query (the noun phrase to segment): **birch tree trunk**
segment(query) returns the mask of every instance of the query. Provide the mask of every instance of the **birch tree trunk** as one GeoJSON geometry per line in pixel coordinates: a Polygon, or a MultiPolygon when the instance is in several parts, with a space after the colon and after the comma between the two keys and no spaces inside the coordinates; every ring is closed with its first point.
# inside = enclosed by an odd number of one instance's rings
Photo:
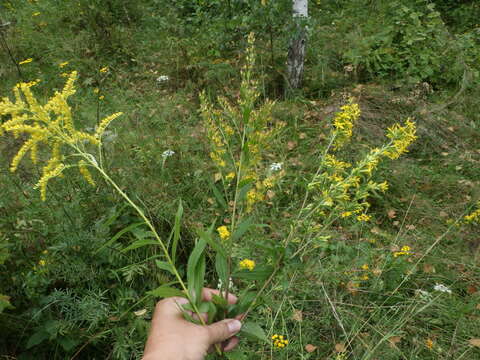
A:
{"type": "Polygon", "coordinates": [[[306,43],[307,38],[305,21],[308,17],[308,0],[293,0],[293,16],[296,23],[296,29],[295,34],[291,41],[288,52],[287,66],[288,74],[288,79],[290,87],[297,90],[301,85],[303,74],[306,43]]]}

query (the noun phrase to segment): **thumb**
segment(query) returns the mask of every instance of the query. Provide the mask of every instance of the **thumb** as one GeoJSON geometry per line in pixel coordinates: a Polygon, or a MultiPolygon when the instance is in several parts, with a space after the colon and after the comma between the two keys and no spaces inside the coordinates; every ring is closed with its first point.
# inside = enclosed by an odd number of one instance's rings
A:
{"type": "Polygon", "coordinates": [[[220,321],[204,327],[206,328],[208,335],[208,340],[211,345],[222,342],[228,339],[237,333],[238,333],[242,325],[240,321],[235,319],[227,319],[220,321]]]}

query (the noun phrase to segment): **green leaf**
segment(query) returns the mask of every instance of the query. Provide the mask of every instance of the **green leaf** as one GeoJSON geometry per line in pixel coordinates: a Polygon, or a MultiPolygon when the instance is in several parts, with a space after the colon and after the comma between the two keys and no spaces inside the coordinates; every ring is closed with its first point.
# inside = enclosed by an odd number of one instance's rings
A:
{"type": "Polygon", "coordinates": [[[141,239],[132,243],[132,244],[125,248],[120,251],[123,253],[142,247],[149,245],[159,245],[158,241],[151,239],[141,239]]]}
{"type": "Polygon", "coordinates": [[[219,192],[214,183],[210,181],[209,184],[210,187],[216,199],[218,204],[224,209],[228,209],[228,206],[224,198],[220,192],[219,192]]]}
{"type": "Polygon", "coordinates": [[[215,260],[215,267],[218,277],[221,281],[223,286],[221,287],[224,287],[228,285],[228,281],[227,277],[228,271],[228,265],[226,257],[221,253],[217,252],[215,260]]]}
{"type": "Polygon", "coordinates": [[[242,351],[238,349],[235,349],[235,350],[227,352],[224,354],[228,360],[246,360],[248,359],[246,354],[242,351]]]}
{"type": "Polygon", "coordinates": [[[186,294],[180,290],[179,289],[163,285],[153,290],[147,292],[147,294],[151,295],[151,296],[164,298],[176,296],[181,297],[186,297],[186,294]]]}
{"type": "Polygon", "coordinates": [[[187,267],[187,278],[188,290],[190,294],[193,298],[193,301],[198,302],[201,298],[201,291],[203,287],[203,281],[205,273],[205,257],[204,252],[207,242],[202,238],[200,238],[197,243],[189,257],[187,267]]]}
{"type": "Polygon", "coordinates": [[[28,340],[26,347],[28,349],[41,343],[47,339],[49,338],[49,334],[43,329],[41,329],[33,334],[28,340]]]}
{"type": "Polygon", "coordinates": [[[2,294],[0,294],[0,314],[2,313],[4,309],[14,309],[10,302],[10,297],[2,294]]]}
{"type": "Polygon", "coordinates": [[[250,217],[248,218],[238,225],[233,234],[231,238],[231,240],[233,243],[237,240],[241,238],[245,232],[249,230],[249,229],[253,224],[253,222],[252,217],[250,217]]]}
{"type": "Polygon", "coordinates": [[[198,229],[197,232],[198,236],[204,240],[212,247],[215,252],[220,253],[224,256],[226,256],[226,254],[222,244],[215,240],[213,237],[210,228],[208,232],[201,230],[203,229],[198,229]]]}
{"type": "Polygon", "coordinates": [[[174,270],[173,270],[171,265],[167,262],[158,260],[155,260],[156,266],[161,269],[167,271],[171,274],[175,276],[175,274],[174,270]]]}
{"type": "Polygon", "coordinates": [[[239,297],[239,300],[234,309],[235,313],[233,314],[229,314],[229,317],[233,316],[234,317],[240,314],[245,312],[252,304],[257,294],[258,293],[254,292],[250,291],[251,292],[246,292],[246,293],[239,297]]]}
{"type": "Polygon", "coordinates": [[[177,248],[180,237],[181,220],[183,215],[183,207],[182,202],[180,199],[178,208],[176,213],[174,226],[173,233],[173,241],[171,251],[171,255],[173,263],[175,264],[176,258],[177,248]]]}
{"type": "Polygon", "coordinates": [[[271,274],[272,274],[273,270],[273,266],[267,266],[256,266],[253,271],[245,270],[241,270],[237,271],[232,274],[232,278],[235,278],[247,280],[251,280],[262,281],[268,279],[271,274]]]}
{"type": "Polygon", "coordinates": [[[242,327],[240,333],[244,335],[248,338],[255,340],[260,340],[265,342],[269,342],[268,338],[265,333],[264,331],[257,323],[253,322],[247,322],[242,325],[242,327]]]}
{"type": "Polygon", "coordinates": [[[130,225],[116,233],[111,239],[97,249],[94,254],[96,254],[102,250],[103,249],[110,246],[111,245],[116,241],[123,235],[128,232],[130,232],[137,227],[142,225],[146,223],[143,222],[139,222],[130,225]]]}

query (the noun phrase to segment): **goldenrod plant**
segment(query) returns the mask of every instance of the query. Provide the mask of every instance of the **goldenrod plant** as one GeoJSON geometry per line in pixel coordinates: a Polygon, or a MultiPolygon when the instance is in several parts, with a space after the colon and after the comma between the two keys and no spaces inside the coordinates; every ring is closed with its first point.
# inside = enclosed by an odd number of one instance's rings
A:
{"type": "MultiPolygon", "coordinates": [[[[68,98],[75,93],[76,71],[71,72],[62,91],[58,91],[43,105],[31,91],[38,82],[20,83],[13,88],[13,100],[4,97],[0,103],[0,115],[8,118],[0,128],[2,133],[10,133],[24,142],[11,162],[10,171],[15,171],[28,152],[34,164],[41,164],[42,174],[35,187],[39,188],[42,200],[46,200],[48,183],[67,174],[70,169],[77,169],[90,186],[97,186],[92,169],[133,208],[156,241],[141,240],[129,246],[134,248],[154,244],[161,247],[163,259],[155,261],[158,268],[174,276],[176,282],[161,286],[149,293],[154,296],[166,297],[174,295],[186,297],[190,302],[185,307],[185,317],[194,322],[205,324],[244,313],[246,317],[259,302],[261,295],[285,263],[304,254],[309,244],[328,228],[333,222],[349,218],[363,223],[370,220],[368,199],[374,193],[388,190],[388,182],[373,182],[372,176],[380,161],[386,158],[395,159],[404,153],[415,139],[416,126],[410,119],[402,126],[397,124],[387,130],[388,143],[382,147],[372,149],[361,159],[354,164],[340,160],[338,153],[351,139],[355,125],[361,114],[360,106],[352,98],[334,117],[328,143],[319,161],[318,168],[305,189],[305,198],[297,216],[293,217],[289,232],[282,241],[272,244],[265,240],[265,255],[256,254],[248,258],[236,258],[232,251],[246,233],[263,225],[257,223],[256,210],[266,199],[267,192],[280,183],[286,172],[281,162],[271,162],[267,156],[268,150],[284,124],[273,119],[272,112],[275,105],[272,101],[261,101],[254,69],[255,61],[254,36],[250,33],[245,64],[241,72],[242,82],[236,103],[224,97],[218,97],[218,107],[207,99],[205,94],[201,95],[201,113],[210,144],[210,157],[217,170],[216,181],[223,186],[223,193],[212,182],[212,190],[227,216],[223,223],[218,224],[216,219],[207,230],[197,229],[198,239],[189,257],[186,269],[186,281],[181,276],[176,263],[177,246],[180,239],[180,225],[183,209],[180,203],[175,219],[175,225],[170,238],[166,241],[160,237],[148,216],[108,174],[102,162],[102,140],[107,127],[122,113],[115,113],[100,120],[95,130],[90,133],[76,129],[68,98]],[[216,272],[221,296],[214,296],[212,302],[203,302],[200,295],[205,282],[207,254],[214,254],[216,272]],[[239,302],[230,306],[226,299],[235,286],[240,287],[239,302]],[[207,319],[192,317],[188,311],[208,314],[207,319]]],[[[243,334],[265,341],[270,341],[259,325],[247,320],[242,327],[243,334]]],[[[288,341],[281,335],[274,335],[273,346],[279,348],[287,347],[288,341]]],[[[163,159],[174,154],[171,149],[162,154],[163,159]]],[[[410,252],[403,248],[402,255],[410,252]]]]}
{"type": "MultiPolygon", "coordinates": [[[[102,165],[102,137],[110,123],[123,114],[118,112],[103,118],[92,133],[76,130],[71,109],[67,99],[76,92],[75,84],[78,74],[74,71],[69,74],[65,85],[62,91],[57,91],[43,106],[33,93],[31,88],[39,82],[19,83],[13,89],[13,101],[7,97],[2,99],[0,103],[0,116],[5,116],[9,118],[0,128],[2,133],[12,133],[14,137],[26,139],[11,162],[10,171],[16,171],[20,163],[29,151],[33,164],[42,163],[42,174],[35,187],[39,188],[41,197],[44,202],[47,196],[47,185],[53,179],[63,177],[68,170],[76,168],[87,182],[92,186],[96,184],[90,170],[96,170],[106,182],[114,188],[135,211],[149,229],[163,253],[165,261],[156,261],[159,267],[170,272],[176,279],[182,290],[166,286],[156,289],[152,293],[158,296],[171,296],[175,295],[187,297],[192,304],[191,308],[196,314],[200,313],[197,305],[200,301],[200,294],[203,284],[203,276],[199,282],[198,277],[201,272],[198,263],[202,263],[204,272],[205,260],[201,261],[198,251],[193,253],[192,259],[189,264],[195,271],[189,271],[187,282],[182,279],[175,265],[176,247],[178,243],[179,228],[177,225],[171,247],[160,237],[151,221],[145,214],[144,210],[134,203],[131,199],[107,173],[106,169],[102,165]]],[[[182,212],[181,204],[175,221],[179,223],[182,212]]],[[[132,245],[138,248],[147,244],[142,243],[132,245]]],[[[205,323],[201,316],[199,322],[205,323]]]]}

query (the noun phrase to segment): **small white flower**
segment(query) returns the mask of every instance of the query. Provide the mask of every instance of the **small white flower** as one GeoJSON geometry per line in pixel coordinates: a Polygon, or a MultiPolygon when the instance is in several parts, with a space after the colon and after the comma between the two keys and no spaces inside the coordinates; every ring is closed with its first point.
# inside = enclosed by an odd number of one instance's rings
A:
{"type": "Polygon", "coordinates": [[[434,290],[437,291],[443,292],[451,294],[452,292],[449,288],[442,284],[438,284],[438,283],[434,286],[434,290]]]}
{"type": "Polygon", "coordinates": [[[162,75],[160,76],[155,80],[159,83],[165,82],[169,80],[169,76],[165,75],[162,75]]]}
{"type": "Polygon", "coordinates": [[[270,170],[273,171],[278,171],[282,169],[282,163],[272,163],[270,166],[270,170]]]}
{"type": "Polygon", "coordinates": [[[170,157],[171,156],[175,154],[176,153],[172,150],[167,150],[163,152],[161,156],[164,158],[170,157]]]}

